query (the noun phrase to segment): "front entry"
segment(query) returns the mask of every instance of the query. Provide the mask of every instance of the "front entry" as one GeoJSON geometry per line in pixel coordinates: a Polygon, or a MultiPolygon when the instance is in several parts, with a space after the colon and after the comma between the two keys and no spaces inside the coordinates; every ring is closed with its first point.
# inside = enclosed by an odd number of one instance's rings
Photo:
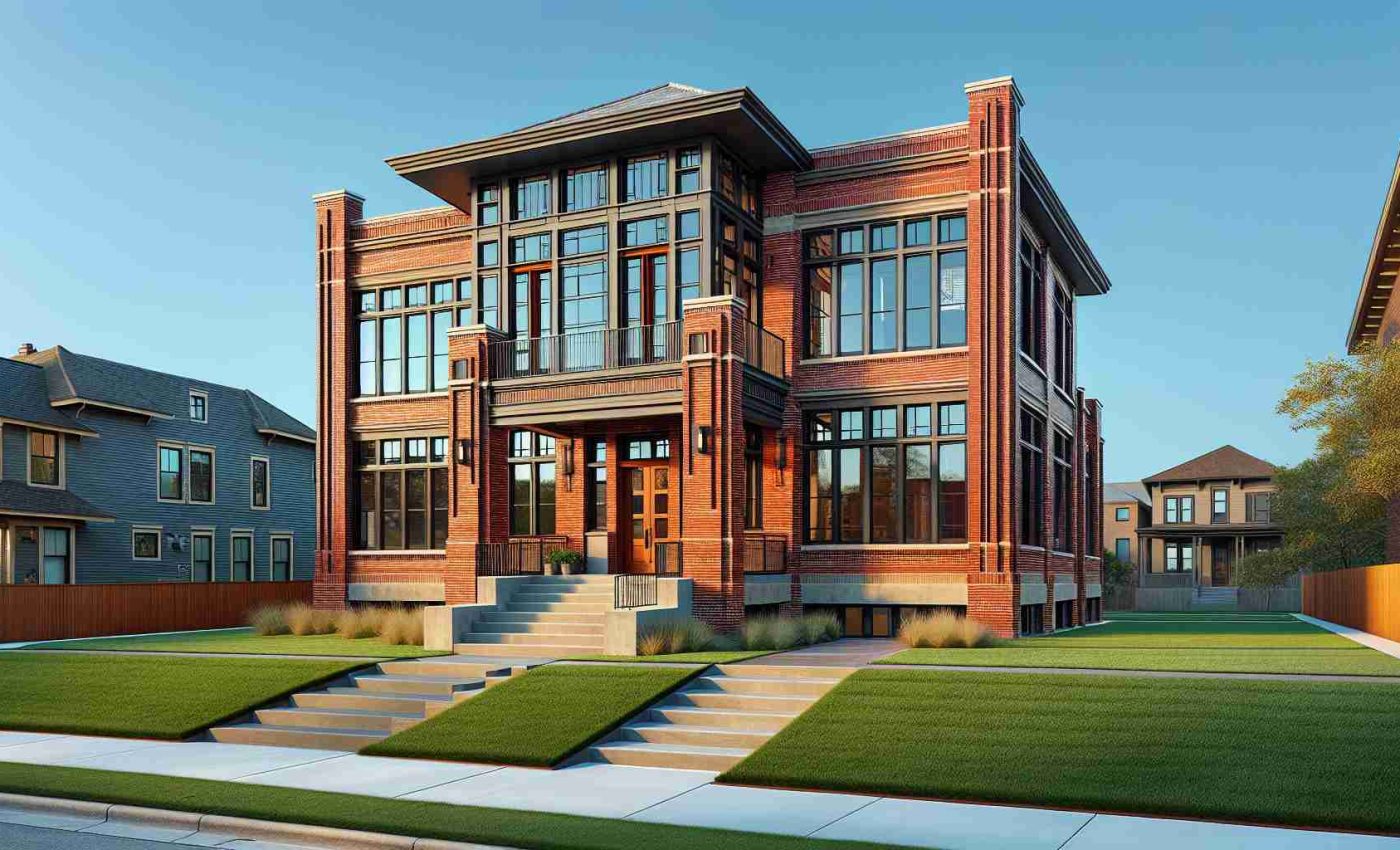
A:
{"type": "Polygon", "coordinates": [[[1230,543],[1227,541],[1214,543],[1211,548],[1212,573],[1211,571],[1212,586],[1218,587],[1229,586],[1231,582],[1231,576],[1232,552],[1230,548],[1230,543]]]}
{"type": "Polygon", "coordinates": [[[624,485],[627,497],[624,501],[624,514],[621,518],[623,539],[621,549],[626,558],[626,571],[634,573],[656,573],[658,543],[669,540],[672,523],[673,500],[669,461],[662,460],[648,463],[626,463],[622,465],[624,485]]]}

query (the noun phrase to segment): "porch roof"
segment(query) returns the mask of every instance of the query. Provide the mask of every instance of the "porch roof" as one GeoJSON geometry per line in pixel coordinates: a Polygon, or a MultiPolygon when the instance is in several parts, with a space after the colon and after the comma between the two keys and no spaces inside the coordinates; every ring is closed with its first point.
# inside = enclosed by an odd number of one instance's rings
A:
{"type": "Polygon", "coordinates": [[[15,481],[0,481],[0,516],[27,517],[37,519],[55,519],[91,522],[111,522],[116,518],[97,508],[81,498],[65,490],[31,486],[15,481]]]}
{"type": "Polygon", "coordinates": [[[1280,526],[1269,524],[1251,524],[1232,523],[1228,524],[1193,524],[1155,525],[1138,529],[1138,533],[1143,536],[1160,537],[1210,537],[1233,536],[1277,536],[1283,534],[1280,526]]]}

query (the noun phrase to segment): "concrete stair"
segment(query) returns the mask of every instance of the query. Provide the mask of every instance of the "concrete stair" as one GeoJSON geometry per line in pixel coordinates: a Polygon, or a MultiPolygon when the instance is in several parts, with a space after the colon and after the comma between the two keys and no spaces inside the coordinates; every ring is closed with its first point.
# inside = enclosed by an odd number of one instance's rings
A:
{"type": "Polygon", "coordinates": [[[1192,607],[1213,608],[1235,608],[1238,604],[1238,588],[1225,586],[1221,587],[1197,586],[1192,602],[1192,607]]]}
{"type": "Polygon", "coordinates": [[[511,660],[420,660],[383,662],[371,671],[361,672],[322,689],[293,695],[286,705],[256,710],[248,721],[211,728],[210,736],[221,743],[252,744],[336,750],[355,751],[448,709],[520,670],[511,660]]]}
{"type": "Polygon", "coordinates": [[[628,723],[584,753],[586,759],[616,764],[716,771],[727,770],[762,745],[851,672],[855,668],[783,666],[741,664],[717,666],[631,719],[628,723]]]}
{"type": "Polygon", "coordinates": [[[470,634],[453,647],[456,653],[514,657],[560,657],[603,653],[605,617],[613,601],[613,577],[609,575],[584,575],[580,576],[543,576],[532,578],[528,584],[514,593],[500,610],[483,615],[473,626],[470,634]]]}

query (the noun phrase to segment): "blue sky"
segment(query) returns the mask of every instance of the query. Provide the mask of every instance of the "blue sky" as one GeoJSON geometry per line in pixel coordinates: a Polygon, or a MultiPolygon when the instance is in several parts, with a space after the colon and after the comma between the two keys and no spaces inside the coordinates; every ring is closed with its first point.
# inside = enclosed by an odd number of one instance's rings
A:
{"type": "Polygon", "coordinates": [[[814,146],[965,119],[964,82],[1012,72],[1026,95],[1025,136],[1115,284],[1110,295],[1080,303],[1081,382],[1105,404],[1108,478],[1136,479],[1226,442],[1279,463],[1296,463],[1311,450],[1311,436],[1292,433],[1272,408],[1305,360],[1339,352],[1400,135],[1400,4],[1191,4],[788,4],[430,3],[399,4],[17,3],[0,2],[0,351],[28,340],[254,389],[310,423],[314,418],[313,192],[345,186],[367,197],[368,215],[432,205],[435,199],[392,174],[383,157],[495,133],[670,80],[716,89],[749,84],[804,143],[814,146]]]}

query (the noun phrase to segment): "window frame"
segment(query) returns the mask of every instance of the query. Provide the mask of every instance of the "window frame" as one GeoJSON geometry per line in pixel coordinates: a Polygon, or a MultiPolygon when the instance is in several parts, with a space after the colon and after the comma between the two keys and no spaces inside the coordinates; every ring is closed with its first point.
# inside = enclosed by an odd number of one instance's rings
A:
{"type": "Polygon", "coordinates": [[[438,351],[440,347],[450,347],[450,342],[437,326],[445,319],[447,331],[463,324],[463,318],[477,316],[475,309],[480,300],[477,287],[493,276],[499,279],[498,271],[478,276],[466,274],[356,290],[367,303],[372,300],[374,309],[362,309],[355,315],[355,327],[351,335],[355,348],[354,399],[390,399],[446,393],[451,379],[448,351],[438,351]],[[411,327],[416,317],[422,317],[424,338],[423,353],[410,355],[411,327]],[[386,370],[386,326],[387,322],[397,322],[395,338],[397,357],[391,360],[392,368],[386,370]],[[402,293],[420,286],[425,287],[428,292],[423,304],[409,307],[402,293]],[[436,286],[452,283],[453,300],[441,301],[434,299],[436,286]],[[410,389],[414,366],[421,366],[425,369],[423,389],[410,389]],[[385,308],[382,293],[399,292],[396,306],[385,308]],[[386,391],[386,378],[391,372],[397,386],[393,391],[386,391]],[[368,341],[374,349],[367,359],[365,350],[368,341]],[[365,387],[367,376],[373,386],[365,387]]]}
{"type": "Polygon", "coordinates": [[[217,503],[217,451],[215,447],[199,445],[185,445],[185,454],[186,503],[191,505],[212,506],[217,503]],[[194,466],[192,456],[195,453],[209,454],[209,500],[197,500],[194,496],[194,466]]]}
{"type": "Polygon", "coordinates": [[[156,446],[157,464],[157,484],[156,497],[158,502],[174,504],[183,504],[187,502],[188,486],[188,461],[186,455],[186,446],[182,444],[157,440],[156,446]],[[180,461],[178,484],[180,492],[178,497],[167,497],[162,494],[163,477],[167,474],[162,465],[164,451],[174,452],[180,461]]]}
{"type": "Polygon", "coordinates": [[[634,203],[654,200],[671,196],[671,174],[673,170],[670,166],[671,155],[669,150],[662,150],[624,156],[619,171],[620,193],[621,203],[634,203]],[[641,180],[641,175],[634,175],[635,168],[647,163],[659,163],[659,174],[654,174],[650,190],[660,189],[644,195],[634,192],[634,176],[641,180]]]}
{"type": "Polygon", "coordinates": [[[210,410],[209,405],[209,394],[205,391],[191,389],[188,394],[189,400],[189,406],[188,417],[191,422],[203,425],[207,425],[209,421],[210,410]],[[202,401],[202,408],[203,416],[197,419],[194,414],[195,403],[196,399],[202,401]]]}
{"type": "Polygon", "coordinates": [[[605,532],[609,531],[610,505],[615,500],[611,498],[608,455],[611,450],[607,437],[590,437],[585,442],[585,532],[605,532]]]}
{"type": "Polygon", "coordinates": [[[261,455],[252,455],[249,459],[249,504],[250,510],[265,511],[270,511],[272,507],[272,477],[270,457],[261,455]],[[265,504],[259,505],[256,499],[256,471],[258,462],[262,462],[264,466],[264,498],[265,504]]]}
{"type": "Polygon", "coordinates": [[[130,530],[131,556],[132,561],[153,562],[159,562],[163,560],[163,527],[148,525],[132,525],[130,530]],[[154,535],[156,540],[156,554],[152,556],[141,556],[137,554],[136,542],[138,535],[148,535],[154,535]]]}
{"type": "Polygon", "coordinates": [[[1131,510],[1130,506],[1117,506],[1115,509],[1115,522],[1126,522],[1131,521],[1131,510]]]}
{"type": "Polygon", "coordinates": [[[295,581],[295,536],[293,532],[288,531],[270,532],[268,537],[269,543],[269,581],[295,581]],[[276,549],[278,541],[287,541],[287,577],[283,579],[278,579],[275,574],[276,564],[276,549]]]}
{"type": "Polygon", "coordinates": [[[1047,451],[1046,441],[1049,435],[1049,421],[1046,415],[1030,407],[1022,406],[1018,418],[1018,466],[1020,487],[1018,493],[1019,531],[1019,545],[1039,549],[1046,549],[1046,530],[1044,526],[1044,509],[1048,495],[1046,491],[1047,451]],[[1032,504],[1037,508],[1033,513],[1029,508],[1032,504]]]}
{"type": "Polygon", "coordinates": [[[37,573],[39,585],[76,584],[76,529],[70,525],[40,525],[36,527],[39,535],[38,548],[39,561],[37,573]],[[62,531],[65,536],[65,550],[62,555],[64,559],[64,577],[62,582],[55,583],[46,581],[47,560],[56,556],[50,554],[47,543],[49,531],[62,531]]]}
{"type": "Polygon", "coordinates": [[[561,183],[563,196],[560,206],[560,213],[571,213],[604,208],[609,205],[609,164],[605,161],[586,165],[570,167],[563,170],[561,183]],[[573,196],[576,178],[585,175],[598,175],[597,184],[600,195],[595,195],[592,200],[597,202],[584,205],[578,204],[573,196]]]}
{"type": "Polygon", "coordinates": [[[246,582],[251,583],[257,581],[256,570],[256,537],[253,529],[235,529],[230,531],[229,536],[228,567],[228,582],[246,582]],[[236,579],[234,575],[236,546],[234,540],[245,539],[249,541],[248,549],[249,553],[248,579],[236,579]]]}
{"type": "Polygon", "coordinates": [[[357,433],[351,436],[355,447],[352,462],[350,496],[353,506],[351,517],[351,552],[370,554],[443,554],[450,524],[451,475],[450,440],[446,434],[420,431],[405,431],[388,433],[357,433]],[[420,541],[409,540],[409,474],[422,472],[424,481],[423,507],[411,510],[423,514],[423,533],[420,541]],[[390,476],[397,479],[398,497],[395,509],[399,545],[391,549],[384,546],[386,523],[390,512],[385,508],[384,483],[390,476]],[[363,486],[367,476],[373,483],[373,528],[364,527],[363,486]],[[407,442],[418,440],[425,441],[423,460],[409,462],[407,442]],[[434,504],[435,484],[438,480],[446,484],[447,504],[444,508],[434,504]],[[444,441],[445,454],[438,458],[434,448],[438,441],[444,441]],[[373,445],[373,456],[365,455],[361,449],[367,443],[373,445]],[[396,445],[397,453],[385,452],[386,445],[396,445]],[[443,547],[436,547],[440,530],[443,547]]]}
{"type": "Polygon", "coordinates": [[[509,537],[531,537],[557,534],[558,525],[559,485],[561,469],[558,440],[552,436],[526,428],[515,428],[510,431],[507,456],[508,523],[509,537]],[[541,472],[547,466],[553,469],[554,498],[552,527],[545,531],[540,521],[542,501],[541,472]],[[518,505],[515,490],[517,469],[528,467],[529,480],[526,530],[517,532],[515,522],[518,505]],[[515,446],[517,436],[527,436],[528,445],[526,454],[518,454],[515,446]],[[542,445],[541,436],[551,441],[552,451],[547,454],[541,450],[542,445]]]}
{"type": "Polygon", "coordinates": [[[1211,524],[1228,524],[1230,515],[1229,506],[1229,488],[1215,487],[1211,491],[1211,524]],[[1219,502],[1223,502],[1224,510],[1218,513],[1216,508],[1219,502]]]}
{"type": "MultiPolygon", "coordinates": [[[[25,438],[25,453],[26,485],[33,487],[59,490],[66,489],[66,436],[61,432],[38,428],[28,428],[25,438]],[[54,483],[36,480],[34,476],[35,444],[35,437],[47,437],[53,440],[54,453],[52,458],[54,466],[54,483]]],[[[39,455],[40,459],[47,459],[47,456],[39,455]]]]}
{"type": "Polygon", "coordinates": [[[216,528],[192,528],[190,535],[190,579],[192,583],[213,583],[217,581],[217,554],[216,543],[217,539],[216,528]],[[209,555],[209,578],[204,582],[196,578],[195,571],[195,541],[199,538],[207,538],[210,544],[209,555]]]}

